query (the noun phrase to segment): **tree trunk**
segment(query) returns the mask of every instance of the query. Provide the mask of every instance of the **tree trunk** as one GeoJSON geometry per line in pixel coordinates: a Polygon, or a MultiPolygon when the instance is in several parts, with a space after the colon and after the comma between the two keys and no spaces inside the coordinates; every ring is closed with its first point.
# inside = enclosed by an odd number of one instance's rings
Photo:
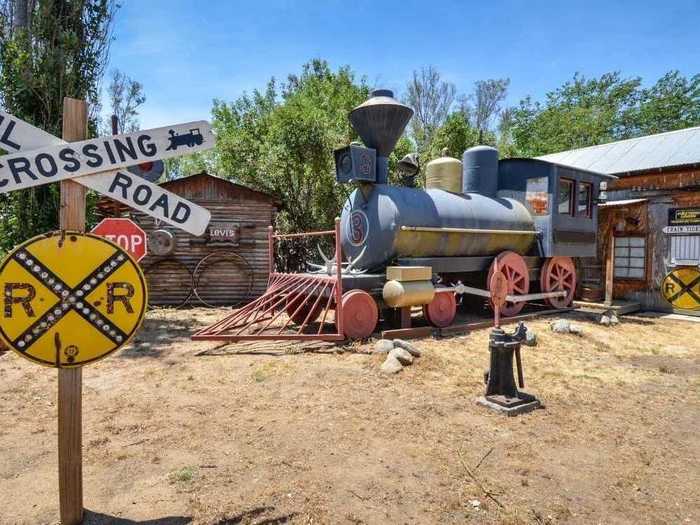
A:
{"type": "Polygon", "coordinates": [[[13,32],[19,29],[27,29],[28,25],[28,16],[29,0],[13,0],[12,4],[13,11],[13,15],[12,26],[13,32]]]}

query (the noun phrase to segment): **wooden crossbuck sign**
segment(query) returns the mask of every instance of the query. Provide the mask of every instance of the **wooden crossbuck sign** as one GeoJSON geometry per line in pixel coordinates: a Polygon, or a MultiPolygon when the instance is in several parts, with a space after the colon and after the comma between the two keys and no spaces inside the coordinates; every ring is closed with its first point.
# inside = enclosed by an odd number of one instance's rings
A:
{"type": "Polygon", "coordinates": [[[212,148],[216,142],[209,123],[201,121],[72,143],[68,143],[7,113],[0,111],[0,149],[16,152],[0,157],[0,194],[67,179],[71,179],[106,196],[196,236],[205,232],[211,216],[209,211],[131,173],[121,169],[139,163],[174,157],[212,148]]]}

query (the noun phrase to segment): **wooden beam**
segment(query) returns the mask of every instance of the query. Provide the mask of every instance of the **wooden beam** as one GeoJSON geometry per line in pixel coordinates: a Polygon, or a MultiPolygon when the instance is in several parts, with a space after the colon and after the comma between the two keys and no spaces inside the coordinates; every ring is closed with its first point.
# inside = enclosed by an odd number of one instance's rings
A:
{"type": "MultiPolygon", "coordinates": [[[[83,516],[82,445],[82,368],[58,369],[58,450],[60,518],[62,525],[76,525],[82,522],[83,516]]],[[[63,180],[61,184],[60,211],[59,216],[61,229],[85,231],[86,191],[85,187],[70,180],[63,180]]],[[[83,101],[64,97],[63,112],[63,139],[69,142],[87,139],[87,104],[83,101]]]]}
{"type": "Polygon", "coordinates": [[[611,306],[613,302],[614,272],[614,256],[615,244],[613,232],[611,228],[607,245],[605,273],[605,303],[607,306],[611,306]]]}

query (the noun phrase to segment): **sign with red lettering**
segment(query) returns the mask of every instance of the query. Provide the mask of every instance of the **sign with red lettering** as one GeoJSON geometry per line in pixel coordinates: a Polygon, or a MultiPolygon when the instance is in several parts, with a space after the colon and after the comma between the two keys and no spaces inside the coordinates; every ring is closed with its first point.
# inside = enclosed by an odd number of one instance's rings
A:
{"type": "Polygon", "coordinates": [[[103,220],[90,232],[105,238],[118,245],[127,252],[138,262],[147,254],[147,235],[139,226],[129,219],[121,218],[108,218],[103,220]]]}

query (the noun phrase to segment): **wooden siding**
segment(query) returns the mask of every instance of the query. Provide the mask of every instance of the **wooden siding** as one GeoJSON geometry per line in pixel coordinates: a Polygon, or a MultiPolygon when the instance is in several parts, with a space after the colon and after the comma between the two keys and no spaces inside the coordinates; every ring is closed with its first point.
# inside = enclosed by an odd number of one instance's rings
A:
{"type": "Polygon", "coordinates": [[[680,190],[700,187],[700,169],[688,169],[684,170],[669,170],[660,173],[656,172],[624,176],[608,183],[608,191],[612,192],[625,190],[636,191],[665,190],[680,190]]]}
{"type": "MultiPolygon", "coordinates": [[[[191,293],[191,277],[200,261],[212,254],[220,254],[209,259],[207,264],[201,268],[198,291],[204,301],[210,304],[223,306],[236,304],[257,297],[265,291],[268,278],[268,227],[274,223],[278,204],[269,196],[206,174],[201,174],[164,183],[163,187],[208,209],[212,214],[211,222],[232,222],[240,228],[240,239],[237,244],[226,241],[210,242],[207,235],[196,237],[166,224],[157,224],[153,218],[132,210],[126,214],[149,234],[158,229],[169,231],[175,239],[176,247],[173,253],[162,257],[149,254],[141,261],[149,284],[150,304],[156,306],[178,306],[191,293]],[[236,257],[229,257],[230,253],[245,258],[246,264],[236,257]],[[252,288],[248,294],[251,273],[253,280],[252,288]]],[[[187,303],[193,305],[202,305],[194,293],[187,303]]],[[[102,209],[110,208],[105,204],[102,209]]]]}

